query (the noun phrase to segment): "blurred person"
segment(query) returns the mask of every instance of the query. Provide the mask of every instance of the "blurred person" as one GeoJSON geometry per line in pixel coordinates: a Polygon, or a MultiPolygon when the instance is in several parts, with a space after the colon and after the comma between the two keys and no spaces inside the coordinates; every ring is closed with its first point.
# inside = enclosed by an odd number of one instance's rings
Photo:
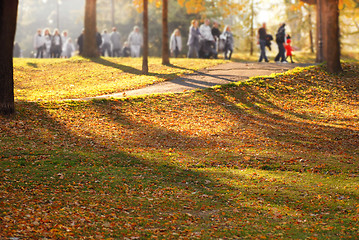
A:
{"type": "Polygon", "coordinates": [[[83,51],[83,42],[84,34],[84,30],[83,28],[82,32],[77,39],[77,43],[79,51],[79,54],[82,55],[83,51]]]}
{"type": "Polygon", "coordinates": [[[103,29],[102,37],[101,54],[103,56],[105,56],[106,52],[109,57],[111,57],[111,45],[110,34],[108,34],[106,28],[104,31],[103,29]]]}
{"type": "Polygon", "coordinates": [[[13,52],[13,57],[18,58],[22,57],[21,56],[21,50],[20,46],[18,42],[16,42],[14,43],[13,52]]]}
{"type": "Polygon", "coordinates": [[[44,52],[46,51],[45,40],[44,36],[42,34],[42,30],[40,29],[38,29],[36,34],[34,36],[34,43],[33,41],[34,48],[36,51],[36,58],[43,58],[44,56],[44,52]]]}
{"type": "Polygon", "coordinates": [[[64,51],[65,53],[65,47],[67,46],[65,46],[69,37],[68,34],[69,33],[65,30],[66,31],[63,31],[61,35],[62,43],[63,43],[62,48],[61,57],[65,57],[64,51]]]}
{"type": "Polygon", "coordinates": [[[227,25],[228,26],[225,26],[224,30],[220,37],[225,40],[224,53],[224,57],[226,60],[230,60],[233,52],[234,40],[233,35],[231,31],[231,27],[227,25]],[[227,55],[228,54],[230,55],[227,55]]]}
{"type": "Polygon", "coordinates": [[[73,56],[76,49],[73,43],[71,38],[68,38],[66,41],[65,45],[64,43],[64,46],[63,50],[64,48],[63,54],[65,58],[69,58],[73,56]]]}
{"type": "Polygon", "coordinates": [[[285,56],[285,51],[286,53],[285,46],[285,37],[286,39],[285,28],[286,24],[284,23],[282,23],[278,29],[276,35],[276,42],[278,46],[278,53],[276,57],[275,58],[275,62],[279,63],[279,62],[283,63],[287,63],[285,56]]]}
{"type": "Polygon", "coordinates": [[[97,29],[96,31],[96,43],[99,55],[101,55],[101,46],[103,42],[102,37],[102,36],[98,31],[97,29]]]}
{"type": "Polygon", "coordinates": [[[294,64],[293,57],[293,50],[294,50],[292,46],[291,45],[291,38],[288,34],[285,47],[286,51],[286,62],[289,56],[292,64],[293,62],[294,64]]]}
{"type": "Polygon", "coordinates": [[[131,55],[131,50],[129,45],[127,41],[123,43],[125,44],[124,45],[122,51],[122,56],[125,57],[130,57],[131,55]]]}
{"type": "Polygon", "coordinates": [[[45,30],[44,28],[44,33],[43,35],[45,43],[44,57],[49,58],[51,57],[50,52],[51,45],[52,39],[52,35],[51,37],[50,31],[47,27],[45,30]]]}
{"type": "Polygon", "coordinates": [[[110,39],[112,47],[112,56],[115,57],[120,57],[121,55],[121,36],[119,32],[117,31],[116,27],[113,27],[110,35],[110,39]]]}
{"type": "Polygon", "coordinates": [[[212,27],[211,31],[215,41],[215,45],[217,53],[219,51],[219,47],[218,46],[221,33],[220,29],[219,31],[219,26],[218,22],[214,21],[212,27]]]}
{"type": "Polygon", "coordinates": [[[262,27],[258,30],[258,36],[257,34],[258,39],[258,43],[260,46],[260,56],[258,62],[262,62],[263,58],[265,61],[265,62],[269,62],[269,61],[266,55],[266,50],[265,48],[267,44],[267,37],[268,35],[266,29],[266,23],[263,23],[262,27]]]}
{"type": "Polygon", "coordinates": [[[170,41],[170,51],[173,57],[174,56],[176,58],[178,57],[180,52],[181,52],[182,48],[182,41],[181,34],[179,29],[175,29],[173,33],[171,34],[170,41]]]}
{"type": "Polygon", "coordinates": [[[142,35],[138,26],[135,26],[133,30],[130,34],[128,38],[128,42],[130,46],[131,52],[131,57],[140,57],[140,51],[143,44],[143,40],[142,35]]]}
{"type": "Polygon", "coordinates": [[[205,58],[209,58],[212,57],[216,59],[217,57],[217,52],[215,48],[215,42],[212,32],[210,25],[210,21],[209,19],[205,19],[204,23],[200,26],[199,30],[201,35],[200,44],[199,57],[205,58]]]}
{"type": "Polygon", "coordinates": [[[200,41],[200,34],[201,36],[198,26],[198,21],[196,20],[192,20],[191,23],[191,25],[189,29],[189,35],[187,43],[188,48],[189,47],[187,55],[188,58],[198,58],[199,56],[198,51],[199,53],[200,41]]]}
{"type": "Polygon", "coordinates": [[[55,29],[52,37],[51,40],[50,54],[52,58],[60,58],[62,50],[62,38],[58,29],[55,29]]]}

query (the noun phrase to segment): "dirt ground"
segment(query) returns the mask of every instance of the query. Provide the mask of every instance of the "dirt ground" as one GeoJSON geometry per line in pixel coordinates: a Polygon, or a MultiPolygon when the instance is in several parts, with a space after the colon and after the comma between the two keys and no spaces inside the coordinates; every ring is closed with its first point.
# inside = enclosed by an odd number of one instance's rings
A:
{"type": "Polygon", "coordinates": [[[213,86],[227,84],[232,82],[245,81],[252,77],[259,76],[267,76],[273,73],[282,73],[287,71],[296,67],[304,67],[312,65],[310,64],[275,63],[261,63],[255,62],[247,63],[231,62],[198,71],[193,74],[191,74],[168,81],[152,85],[139,89],[106,95],[99,96],[92,98],[85,98],[84,100],[108,98],[120,98],[132,96],[167,93],[176,93],[198,89],[208,88],[213,86]]]}

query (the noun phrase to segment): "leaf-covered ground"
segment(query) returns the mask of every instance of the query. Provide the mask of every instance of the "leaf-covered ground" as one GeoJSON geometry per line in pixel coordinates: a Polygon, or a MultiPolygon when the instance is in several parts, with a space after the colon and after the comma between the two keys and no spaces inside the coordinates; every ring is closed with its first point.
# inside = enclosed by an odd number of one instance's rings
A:
{"type": "Polygon", "coordinates": [[[14,71],[15,93],[16,100],[45,101],[90,97],[140,88],[152,84],[175,78],[181,75],[191,73],[197,70],[216,65],[225,61],[223,60],[216,60],[192,59],[190,65],[188,59],[171,59],[172,65],[168,66],[162,65],[160,58],[149,58],[149,65],[150,72],[147,76],[142,74],[142,61],[138,58],[110,58],[88,59],[78,57],[69,59],[14,59],[14,71]]]}
{"type": "Polygon", "coordinates": [[[22,239],[263,239],[359,239],[359,107],[359,65],[352,63],[344,65],[345,72],[339,76],[327,74],[321,67],[303,69],[273,78],[257,78],[247,82],[228,85],[203,91],[116,100],[64,102],[17,102],[18,114],[12,117],[0,117],[0,238],[15,237],[22,239]]]}

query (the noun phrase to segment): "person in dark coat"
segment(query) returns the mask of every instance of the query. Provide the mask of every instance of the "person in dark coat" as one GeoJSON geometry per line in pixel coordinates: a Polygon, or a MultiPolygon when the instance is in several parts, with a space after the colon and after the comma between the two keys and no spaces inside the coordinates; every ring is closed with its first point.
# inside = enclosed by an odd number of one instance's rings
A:
{"type": "Polygon", "coordinates": [[[285,49],[286,34],[285,31],[285,23],[282,23],[279,28],[276,34],[276,44],[277,42],[279,52],[275,58],[275,62],[280,63],[278,62],[287,63],[285,55],[286,50],[285,49]]]}
{"type": "Polygon", "coordinates": [[[80,56],[83,52],[83,44],[84,30],[82,30],[82,32],[78,38],[77,37],[77,42],[79,50],[79,52],[80,56]]]}
{"type": "Polygon", "coordinates": [[[269,61],[266,55],[266,51],[265,48],[267,44],[267,36],[266,27],[266,23],[263,23],[262,27],[258,30],[258,43],[260,46],[260,56],[258,62],[262,62],[263,58],[265,61],[265,62],[269,62],[269,61]]]}

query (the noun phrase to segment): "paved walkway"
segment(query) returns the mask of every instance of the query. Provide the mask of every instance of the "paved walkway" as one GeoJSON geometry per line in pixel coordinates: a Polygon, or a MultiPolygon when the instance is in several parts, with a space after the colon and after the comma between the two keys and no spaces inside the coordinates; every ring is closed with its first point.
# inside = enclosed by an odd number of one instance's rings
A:
{"type": "Polygon", "coordinates": [[[310,64],[272,63],[245,63],[231,62],[224,64],[218,65],[210,68],[198,71],[193,74],[191,74],[168,81],[156,84],[150,85],[141,89],[133,90],[90,98],[83,98],[86,100],[108,98],[121,98],[130,96],[134,96],[165,93],[177,93],[191,90],[208,88],[217,85],[227,84],[233,82],[244,81],[256,76],[266,76],[275,73],[280,73],[285,72],[296,67],[306,67],[314,64],[310,64]]]}

